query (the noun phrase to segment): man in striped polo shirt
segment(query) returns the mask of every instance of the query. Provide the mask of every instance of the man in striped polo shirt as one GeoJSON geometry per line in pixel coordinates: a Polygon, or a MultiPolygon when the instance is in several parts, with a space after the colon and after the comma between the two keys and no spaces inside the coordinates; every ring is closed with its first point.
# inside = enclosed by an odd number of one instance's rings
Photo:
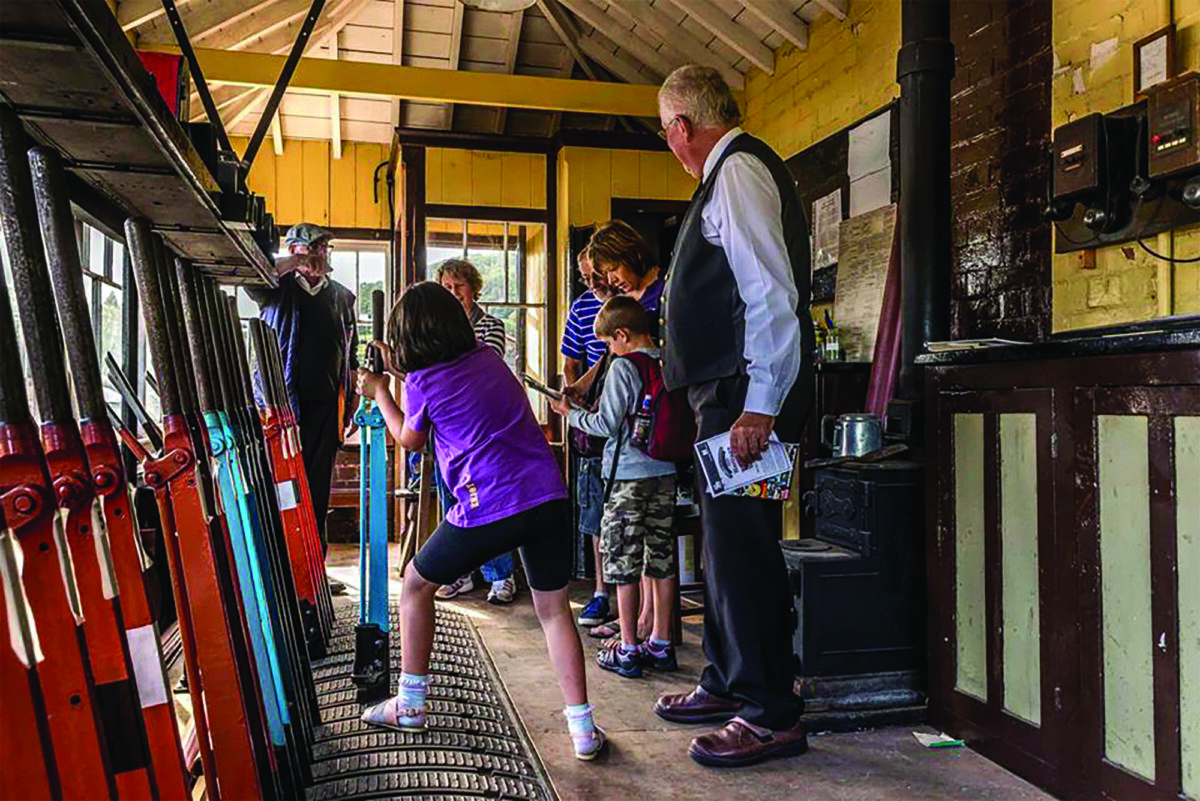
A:
{"type": "MultiPolygon", "coordinates": [[[[578,257],[581,279],[588,288],[572,303],[564,331],[561,349],[564,358],[563,373],[568,385],[576,383],[606,353],[606,346],[594,333],[594,320],[602,305],[616,293],[603,274],[593,268],[590,245],[578,257]]],[[[608,590],[602,579],[599,540],[600,521],[603,509],[603,483],[600,458],[581,458],[578,463],[575,492],[579,512],[578,527],[581,534],[592,539],[596,570],[596,585],[593,597],[581,612],[578,621],[580,625],[590,626],[600,625],[611,618],[608,590]]]]}

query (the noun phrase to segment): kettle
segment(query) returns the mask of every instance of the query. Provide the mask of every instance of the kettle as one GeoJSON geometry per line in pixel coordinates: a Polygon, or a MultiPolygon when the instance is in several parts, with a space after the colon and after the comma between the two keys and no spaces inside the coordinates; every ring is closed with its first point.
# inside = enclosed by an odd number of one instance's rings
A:
{"type": "Polygon", "coordinates": [[[882,420],[878,415],[866,413],[851,413],[838,416],[826,415],[822,418],[821,433],[822,443],[832,451],[834,456],[858,457],[880,449],[883,445],[883,431],[882,420]],[[832,426],[832,437],[828,436],[832,426]]]}

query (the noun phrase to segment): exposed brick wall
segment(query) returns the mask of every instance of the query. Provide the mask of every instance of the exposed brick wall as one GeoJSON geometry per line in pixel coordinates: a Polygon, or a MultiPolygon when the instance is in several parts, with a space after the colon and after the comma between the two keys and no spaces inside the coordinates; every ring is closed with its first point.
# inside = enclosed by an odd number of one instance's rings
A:
{"type": "Polygon", "coordinates": [[[954,245],[951,328],[953,338],[999,337],[1038,342],[1050,332],[1051,283],[1050,226],[1041,217],[1049,174],[1050,111],[1053,58],[1051,43],[1052,4],[1041,0],[951,0],[951,35],[958,55],[951,107],[953,241],[954,245]]]}

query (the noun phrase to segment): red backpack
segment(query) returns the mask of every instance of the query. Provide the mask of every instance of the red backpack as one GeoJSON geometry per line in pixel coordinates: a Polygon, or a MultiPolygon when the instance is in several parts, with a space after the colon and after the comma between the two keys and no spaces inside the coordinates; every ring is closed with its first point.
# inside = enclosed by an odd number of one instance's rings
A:
{"type": "Polygon", "coordinates": [[[667,390],[663,381],[660,359],[643,352],[636,351],[621,357],[632,362],[637,369],[642,383],[641,396],[634,413],[628,418],[632,424],[631,443],[651,458],[659,461],[678,462],[691,458],[697,434],[694,414],[688,401],[685,389],[667,390]]]}

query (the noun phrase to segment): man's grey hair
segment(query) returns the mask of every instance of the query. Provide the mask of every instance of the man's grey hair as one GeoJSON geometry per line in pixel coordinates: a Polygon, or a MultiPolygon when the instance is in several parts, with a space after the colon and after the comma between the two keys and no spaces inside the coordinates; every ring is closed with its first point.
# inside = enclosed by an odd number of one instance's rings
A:
{"type": "Polygon", "coordinates": [[[674,70],[665,80],[658,93],[659,106],[667,119],[682,115],[696,128],[736,126],[742,121],[741,113],[734,95],[718,70],[709,67],[697,65],[685,65],[674,70]]]}

